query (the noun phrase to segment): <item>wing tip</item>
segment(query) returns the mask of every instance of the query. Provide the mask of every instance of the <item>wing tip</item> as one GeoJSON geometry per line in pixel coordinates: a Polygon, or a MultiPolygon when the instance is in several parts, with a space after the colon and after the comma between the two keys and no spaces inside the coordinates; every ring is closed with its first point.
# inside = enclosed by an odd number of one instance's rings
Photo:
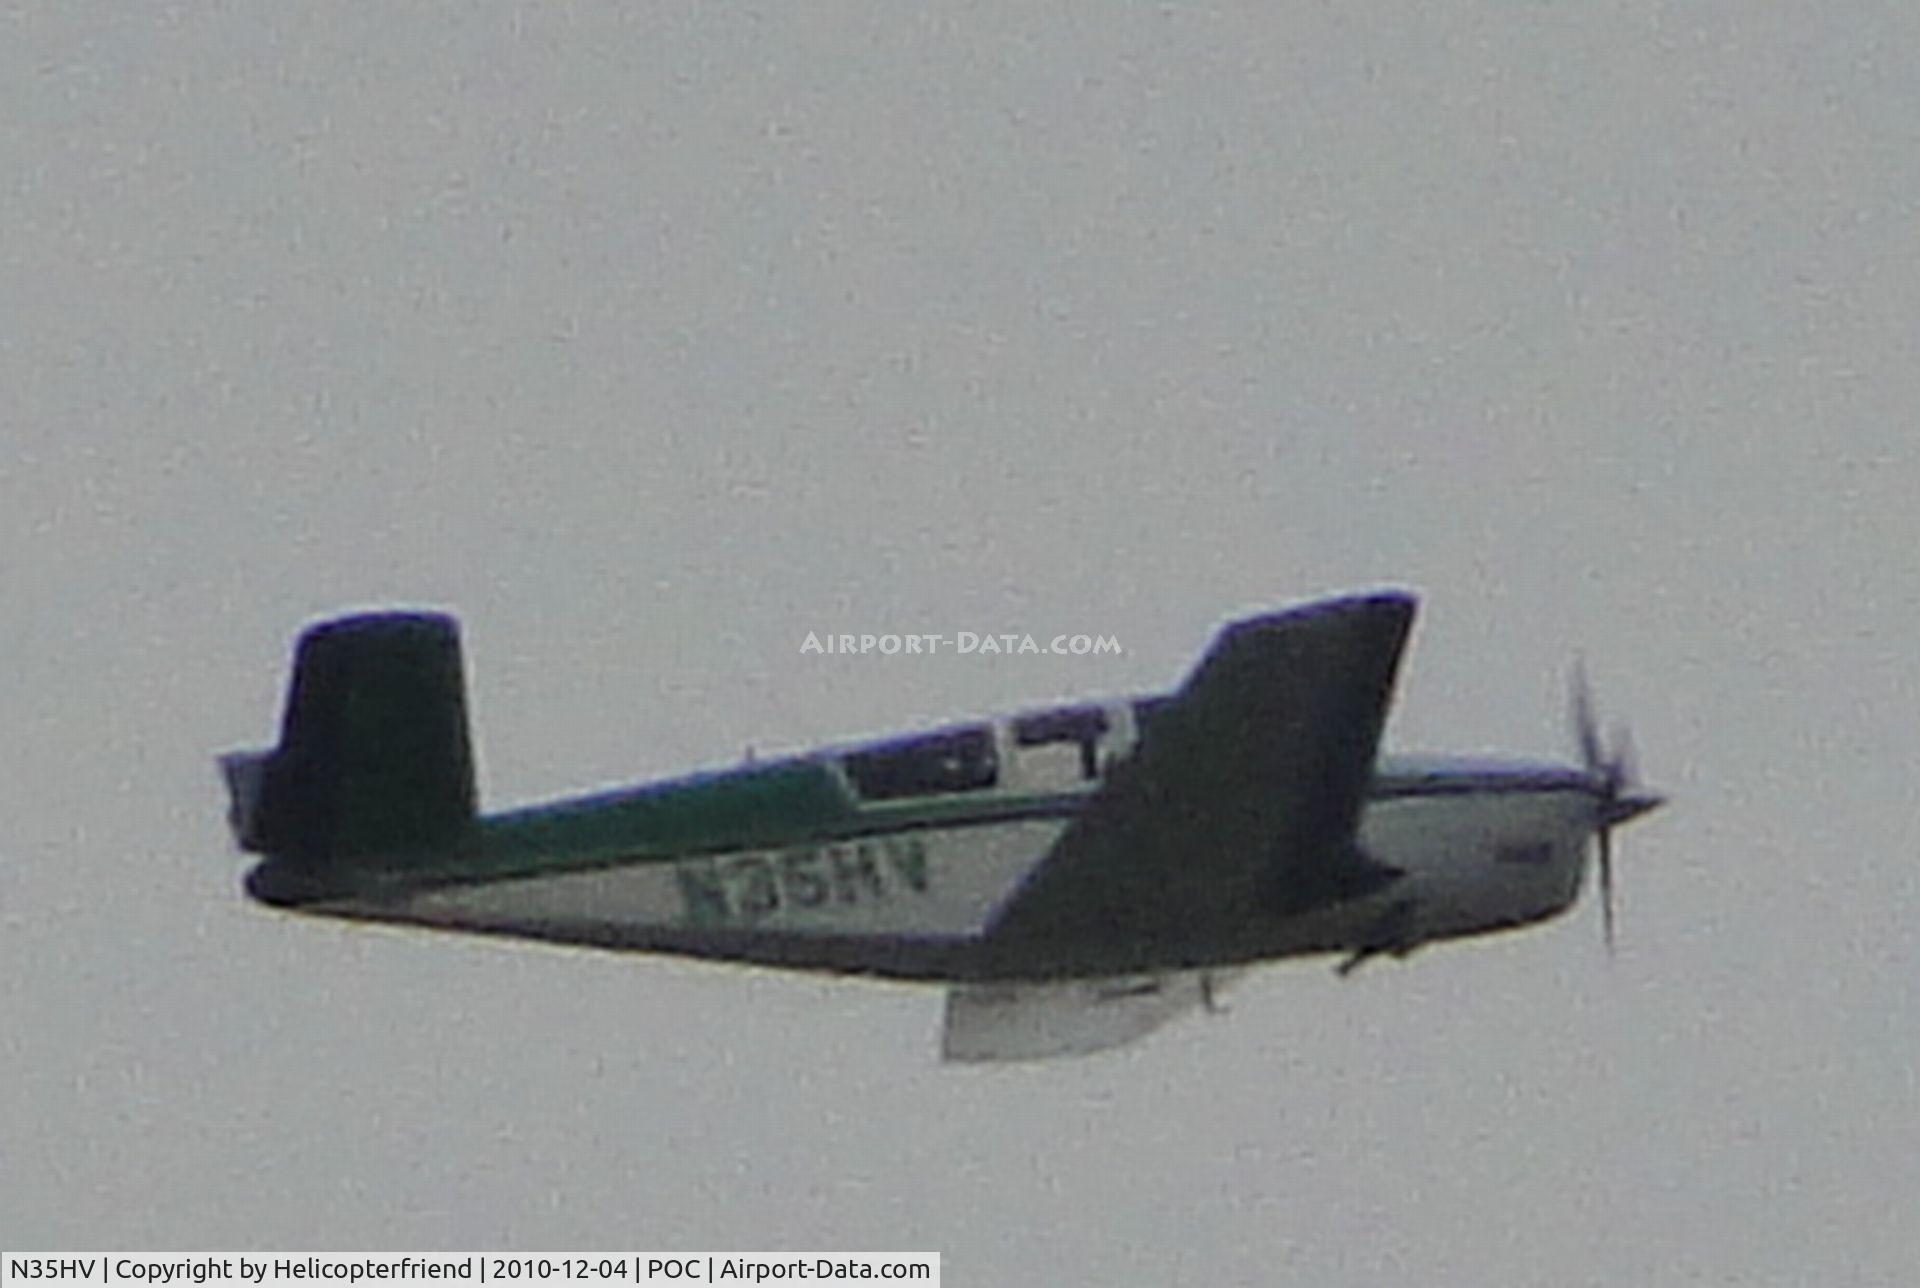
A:
{"type": "Polygon", "coordinates": [[[1390,587],[1327,597],[1246,618],[1234,625],[1296,623],[1327,618],[1377,618],[1383,621],[1400,620],[1410,621],[1418,608],[1418,595],[1411,590],[1390,587]]]}
{"type": "Polygon", "coordinates": [[[1216,636],[1214,652],[1224,645],[1266,636],[1298,638],[1302,628],[1313,628],[1307,638],[1329,641],[1336,638],[1377,641],[1397,651],[1411,631],[1419,600],[1413,592],[1397,589],[1384,589],[1322,599],[1230,621],[1216,636]]]}

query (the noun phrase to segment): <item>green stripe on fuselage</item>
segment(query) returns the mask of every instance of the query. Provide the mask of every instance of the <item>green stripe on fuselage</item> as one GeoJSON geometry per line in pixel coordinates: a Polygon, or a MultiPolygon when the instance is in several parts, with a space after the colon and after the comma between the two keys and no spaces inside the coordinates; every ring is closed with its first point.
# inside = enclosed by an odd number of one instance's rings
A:
{"type": "Polygon", "coordinates": [[[538,871],[759,847],[832,831],[859,816],[837,778],[822,764],[796,761],[667,782],[633,790],[567,800],[500,813],[482,820],[481,854],[460,867],[475,876],[538,871]]]}
{"type": "Polygon", "coordinates": [[[409,865],[422,879],[486,880],[843,839],[914,829],[979,824],[1039,814],[1060,815],[1074,812],[1085,793],[1013,794],[988,792],[856,805],[837,774],[819,760],[796,760],[506,811],[481,820],[478,852],[450,857],[440,871],[409,865]]]}

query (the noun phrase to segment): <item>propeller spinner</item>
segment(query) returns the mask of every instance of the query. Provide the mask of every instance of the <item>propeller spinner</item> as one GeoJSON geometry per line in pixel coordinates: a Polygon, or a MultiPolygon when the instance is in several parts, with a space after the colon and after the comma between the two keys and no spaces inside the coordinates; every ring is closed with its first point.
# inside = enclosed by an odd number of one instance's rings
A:
{"type": "Polygon", "coordinates": [[[1616,827],[1662,805],[1665,797],[1638,789],[1631,736],[1624,725],[1613,726],[1610,749],[1603,744],[1584,667],[1576,663],[1572,683],[1571,716],[1584,770],[1593,782],[1599,804],[1597,813],[1598,863],[1605,943],[1611,955],[1615,946],[1615,899],[1612,860],[1612,831],[1616,827]]]}

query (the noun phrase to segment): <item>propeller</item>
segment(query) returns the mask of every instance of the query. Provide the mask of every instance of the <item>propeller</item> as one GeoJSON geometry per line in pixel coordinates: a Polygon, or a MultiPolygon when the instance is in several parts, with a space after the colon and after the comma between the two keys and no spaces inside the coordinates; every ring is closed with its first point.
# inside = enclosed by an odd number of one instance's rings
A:
{"type": "Polygon", "coordinates": [[[1583,663],[1576,662],[1572,678],[1571,718],[1583,766],[1599,799],[1597,828],[1599,882],[1603,913],[1604,938],[1609,954],[1614,951],[1616,921],[1612,834],[1614,828],[1664,804],[1664,797],[1638,790],[1633,742],[1624,724],[1611,727],[1610,748],[1603,743],[1583,663]]]}

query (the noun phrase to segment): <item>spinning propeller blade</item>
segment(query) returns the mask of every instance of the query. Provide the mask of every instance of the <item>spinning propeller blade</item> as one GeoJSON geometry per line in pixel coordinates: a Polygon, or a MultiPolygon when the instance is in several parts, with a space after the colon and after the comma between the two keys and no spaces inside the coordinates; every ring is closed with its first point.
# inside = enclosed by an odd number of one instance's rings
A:
{"type": "Polygon", "coordinates": [[[1571,720],[1583,767],[1593,783],[1598,803],[1596,824],[1598,871],[1605,943],[1610,956],[1615,948],[1616,903],[1613,873],[1612,829],[1663,804],[1664,797],[1636,790],[1635,755],[1631,734],[1623,723],[1613,726],[1610,751],[1603,743],[1584,666],[1577,660],[1573,671],[1570,705],[1571,720]]]}

